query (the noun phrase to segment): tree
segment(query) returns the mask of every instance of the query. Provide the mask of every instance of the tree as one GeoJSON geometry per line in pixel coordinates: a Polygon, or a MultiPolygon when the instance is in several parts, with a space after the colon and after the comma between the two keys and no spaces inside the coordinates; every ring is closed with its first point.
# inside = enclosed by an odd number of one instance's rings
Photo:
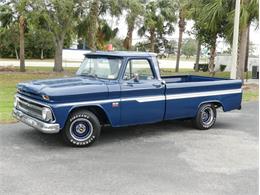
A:
{"type": "Polygon", "coordinates": [[[187,13],[186,18],[194,21],[195,24],[194,25],[191,32],[190,33],[194,34],[196,38],[197,42],[196,56],[195,67],[195,71],[198,72],[199,70],[199,64],[201,51],[201,47],[203,38],[202,39],[203,35],[200,32],[200,20],[199,18],[200,12],[203,6],[202,5],[203,2],[201,0],[199,1],[193,1],[189,2],[189,8],[187,13]]]}
{"type": "MultiPolygon", "coordinates": [[[[249,42],[249,31],[251,23],[259,20],[259,0],[241,0],[240,11],[240,18],[239,33],[238,52],[237,67],[236,71],[237,79],[241,79],[243,82],[244,78],[244,72],[247,68],[246,65],[248,60],[247,58],[249,50],[248,44],[249,42]]],[[[232,44],[233,32],[234,20],[234,16],[235,2],[230,2],[228,8],[224,11],[228,12],[227,19],[226,27],[224,30],[224,35],[226,40],[231,44],[232,44]]]]}
{"type": "Polygon", "coordinates": [[[112,33],[113,35],[112,31],[116,31],[116,29],[111,29],[108,25],[106,21],[99,16],[109,14],[112,16],[119,16],[121,13],[122,9],[121,9],[123,5],[125,0],[89,0],[91,1],[85,1],[83,10],[81,5],[81,8],[79,22],[77,26],[77,33],[79,42],[83,45],[83,49],[85,46],[86,42],[88,47],[89,48],[94,51],[97,49],[104,49],[103,43],[104,45],[104,43],[109,41],[108,37],[113,38],[112,33]],[[107,39],[103,41],[102,42],[101,38],[103,36],[107,39]]]}
{"type": "Polygon", "coordinates": [[[105,20],[99,20],[99,26],[97,30],[96,41],[96,45],[99,50],[104,50],[106,49],[106,45],[111,39],[115,38],[116,35],[118,31],[118,28],[112,29],[111,28],[107,23],[105,20]]]}
{"type": "Polygon", "coordinates": [[[239,53],[238,58],[237,63],[238,61],[237,68],[237,79],[241,79],[243,82],[244,78],[244,72],[246,68],[247,60],[248,60],[246,56],[248,55],[249,33],[250,25],[252,21],[260,19],[259,18],[259,1],[257,0],[243,0],[245,1],[241,1],[240,20],[239,38],[238,55],[239,53]]]}
{"type": "Polygon", "coordinates": [[[144,10],[144,8],[141,0],[126,0],[126,3],[125,8],[127,12],[126,18],[127,28],[127,34],[124,40],[124,45],[125,49],[130,50],[132,46],[132,37],[135,26],[140,22],[140,17],[142,14],[144,10]]]}
{"type": "Polygon", "coordinates": [[[19,57],[18,51],[19,49],[19,28],[17,23],[13,23],[7,28],[0,28],[0,57],[15,57],[18,61],[19,57]]]}
{"type": "Polygon", "coordinates": [[[176,17],[175,13],[177,8],[175,1],[171,0],[159,0],[157,1],[149,1],[146,5],[145,9],[143,26],[138,30],[138,33],[141,37],[146,36],[148,39],[150,43],[150,51],[153,52],[155,51],[155,42],[157,37],[162,37],[167,34],[171,34],[174,30],[173,24],[176,22],[176,17]]]}
{"type": "Polygon", "coordinates": [[[196,54],[197,46],[196,40],[189,38],[190,39],[186,39],[184,42],[182,50],[182,54],[183,54],[187,57],[185,58],[190,58],[190,56],[192,56],[196,54]]]}
{"type": "Polygon", "coordinates": [[[98,29],[98,18],[99,14],[100,0],[93,0],[91,4],[89,15],[89,20],[88,35],[87,40],[89,49],[90,47],[91,49],[92,50],[96,50],[96,37],[98,29]]]}
{"type": "Polygon", "coordinates": [[[112,44],[114,49],[118,51],[121,51],[125,49],[123,43],[124,40],[117,37],[114,37],[114,38],[110,40],[111,45],[112,44]]]}
{"type": "Polygon", "coordinates": [[[13,16],[13,11],[9,4],[5,4],[0,7],[0,49],[1,57],[15,56],[18,60],[19,58],[18,52],[19,46],[19,30],[18,23],[14,15],[13,16]]]}
{"type": "Polygon", "coordinates": [[[186,23],[185,19],[187,16],[190,5],[190,2],[186,0],[180,0],[178,1],[179,13],[179,22],[178,20],[179,34],[178,41],[177,56],[176,63],[175,72],[178,72],[179,70],[179,64],[181,52],[181,48],[182,44],[183,34],[185,30],[185,27],[186,23]]]}
{"type": "Polygon", "coordinates": [[[62,52],[64,44],[64,40],[67,33],[71,33],[76,23],[77,17],[77,8],[79,5],[77,1],[75,0],[46,0],[40,2],[42,3],[40,8],[43,15],[45,19],[49,32],[51,32],[53,37],[53,42],[55,46],[54,65],[53,71],[58,72],[59,72],[63,71],[62,62],[62,52]]]}
{"type": "Polygon", "coordinates": [[[28,31],[26,34],[26,39],[25,43],[26,49],[26,57],[37,58],[43,59],[46,57],[51,57],[55,56],[51,53],[54,53],[54,47],[52,34],[48,29],[44,16],[35,11],[33,11],[29,16],[27,20],[28,25],[28,31]]]}
{"type": "Polygon", "coordinates": [[[196,7],[201,9],[200,10],[199,12],[197,9],[195,18],[196,18],[195,26],[196,32],[197,30],[199,40],[204,44],[210,48],[209,67],[209,71],[211,76],[214,76],[215,72],[214,69],[214,65],[216,53],[216,41],[217,37],[223,37],[223,33],[226,26],[228,10],[230,6],[230,2],[225,0],[200,0],[196,2],[198,6],[196,7]]]}
{"type": "Polygon", "coordinates": [[[3,24],[3,26],[7,27],[16,21],[18,22],[19,30],[19,50],[20,66],[20,70],[21,72],[25,72],[25,58],[24,37],[26,25],[26,18],[29,12],[32,10],[30,4],[32,3],[28,0],[9,0],[11,1],[6,1],[1,7],[1,21],[3,24]]]}

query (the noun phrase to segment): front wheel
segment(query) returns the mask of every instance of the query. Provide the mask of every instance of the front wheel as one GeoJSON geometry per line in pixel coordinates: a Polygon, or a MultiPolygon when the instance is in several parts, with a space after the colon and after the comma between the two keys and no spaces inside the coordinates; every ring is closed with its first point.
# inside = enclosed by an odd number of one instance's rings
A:
{"type": "Polygon", "coordinates": [[[216,109],[213,104],[204,104],[203,106],[202,104],[198,110],[196,117],[193,120],[193,124],[197,129],[204,130],[210,129],[215,124],[217,115],[216,109]]]}
{"type": "Polygon", "coordinates": [[[100,123],[96,115],[89,111],[83,111],[83,110],[71,114],[66,123],[65,127],[62,131],[62,135],[65,142],[71,145],[81,147],[88,146],[95,142],[95,140],[99,137],[101,128],[100,123]]]}

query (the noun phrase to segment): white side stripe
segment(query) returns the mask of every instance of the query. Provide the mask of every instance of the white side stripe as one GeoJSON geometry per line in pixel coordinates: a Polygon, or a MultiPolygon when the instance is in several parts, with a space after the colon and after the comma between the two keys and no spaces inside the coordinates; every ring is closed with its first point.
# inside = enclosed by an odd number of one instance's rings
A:
{"type": "Polygon", "coordinates": [[[126,98],[122,98],[121,101],[136,101],[141,103],[144,102],[160,101],[165,100],[165,96],[163,95],[159,95],[157,96],[146,96],[138,97],[126,98]]]}
{"type": "Polygon", "coordinates": [[[242,93],[242,89],[241,88],[239,89],[226,90],[210,91],[204,92],[188,93],[177,94],[171,95],[167,95],[166,98],[167,100],[180,99],[191,98],[198,97],[213,96],[220,95],[224,95],[233,94],[242,93]]]}
{"type": "MultiPolygon", "coordinates": [[[[146,96],[136,97],[126,98],[118,99],[120,98],[113,99],[99,100],[89,101],[79,102],[63,103],[58,105],[59,107],[62,106],[81,105],[87,105],[100,104],[116,102],[124,101],[136,101],[140,103],[146,102],[161,101],[165,100],[165,96],[163,95],[159,95],[155,96],[146,96]]],[[[205,92],[187,93],[176,94],[170,95],[166,95],[166,100],[182,99],[189,98],[202,97],[211,96],[222,95],[235,94],[242,93],[242,89],[241,88],[239,89],[226,90],[210,91],[205,92]]]]}

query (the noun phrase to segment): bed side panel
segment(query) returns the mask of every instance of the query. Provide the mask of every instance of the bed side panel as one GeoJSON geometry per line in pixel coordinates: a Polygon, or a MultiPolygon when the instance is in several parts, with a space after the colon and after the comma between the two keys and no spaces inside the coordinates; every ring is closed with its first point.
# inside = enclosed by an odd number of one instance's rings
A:
{"type": "Polygon", "coordinates": [[[167,83],[166,88],[166,107],[165,120],[183,118],[188,118],[195,117],[199,106],[203,103],[211,102],[215,102],[219,103],[223,106],[223,110],[227,111],[235,109],[239,109],[241,106],[242,94],[241,85],[241,81],[237,80],[219,80],[217,81],[196,82],[176,83],[167,83]]]}

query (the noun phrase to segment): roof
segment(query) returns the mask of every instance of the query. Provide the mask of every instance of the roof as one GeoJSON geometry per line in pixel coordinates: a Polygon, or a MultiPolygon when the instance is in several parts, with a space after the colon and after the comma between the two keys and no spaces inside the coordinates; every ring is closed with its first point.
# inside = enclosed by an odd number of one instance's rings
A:
{"type": "Polygon", "coordinates": [[[98,51],[94,52],[86,53],[85,56],[90,56],[97,55],[106,56],[123,57],[154,57],[158,54],[154,53],[148,52],[142,52],[126,51],[98,51]]]}

